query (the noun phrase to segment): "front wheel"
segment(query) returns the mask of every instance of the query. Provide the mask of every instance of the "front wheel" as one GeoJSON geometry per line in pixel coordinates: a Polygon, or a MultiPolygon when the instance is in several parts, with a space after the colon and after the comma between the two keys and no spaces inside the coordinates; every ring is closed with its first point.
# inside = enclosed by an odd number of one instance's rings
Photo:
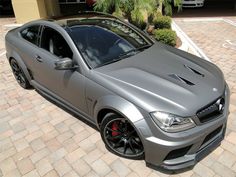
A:
{"type": "Polygon", "coordinates": [[[108,150],[115,154],[125,158],[132,159],[143,159],[144,157],[144,150],[142,142],[133,126],[131,125],[127,119],[123,118],[122,117],[115,114],[108,114],[103,120],[101,124],[101,135],[104,142],[108,150]]]}

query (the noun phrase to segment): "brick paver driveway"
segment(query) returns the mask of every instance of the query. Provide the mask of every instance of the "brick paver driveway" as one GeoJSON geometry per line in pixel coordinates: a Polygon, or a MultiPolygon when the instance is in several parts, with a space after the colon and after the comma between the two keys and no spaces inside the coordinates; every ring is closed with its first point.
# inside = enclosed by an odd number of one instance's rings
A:
{"type": "MultiPolygon", "coordinates": [[[[230,87],[231,92],[230,113],[228,121],[227,128],[226,137],[221,146],[215,151],[218,153],[213,153],[200,163],[201,164],[206,166],[209,172],[217,174],[223,176],[236,176],[236,25],[231,24],[226,20],[236,23],[236,17],[227,17],[229,18],[218,19],[214,20],[214,18],[210,19],[175,19],[175,21],[186,34],[196,43],[198,47],[204,51],[206,55],[210,58],[212,62],[219,66],[223,72],[226,80],[230,87]]],[[[206,175],[203,169],[202,171],[204,176],[206,175]]]]}
{"type": "MultiPolygon", "coordinates": [[[[117,157],[106,150],[98,132],[83,122],[79,119],[74,117],[45,99],[34,90],[24,90],[20,88],[14,78],[4,55],[0,57],[0,176],[13,176],[11,177],[25,176],[29,177],[46,176],[50,177],[59,176],[69,177],[82,176],[109,176],[113,177],[118,176],[138,176],[143,177],[148,176],[152,177],[159,176],[169,176],[169,174],[162,173],[158,171],[152,170],[146,167],[144,161],[133,161],[117,157]]],[[[236,27],[224,24],[230,32],[224,32],[221,25],[215,24],[215,28],[204,23],[200,23],[188,25],[190,23],[180,22],[180,24],[206,52],[209,51],[209,54],[225,73],[231,87],[231,91],[235,94],[236,84],[236,76],[235,71],[236,67],[235,52],[230,49],[225,49],[221,46],[219,37],[223,33],[231,33],[228,40],[232,39],[236,32],[236,27]]],[[[231,102],[231,114],[229,118],[227,134],[226,138],[221,146],[199,163],[192,169],[173,176],[214,176],[221,175],[225,177],[236,176],[236,99],[235,95],[231,102]]],[[[3,36],[5,31],[1,28],[0,45],[1,53],[4,49],[4,45],[3,36]]],[[[0,24],[3,24],[2,19],[0,19],[0,24]]]]}

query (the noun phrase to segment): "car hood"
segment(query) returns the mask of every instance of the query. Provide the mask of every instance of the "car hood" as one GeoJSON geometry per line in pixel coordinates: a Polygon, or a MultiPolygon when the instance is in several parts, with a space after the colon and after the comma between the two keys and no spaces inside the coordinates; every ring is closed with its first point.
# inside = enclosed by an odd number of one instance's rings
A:
{"type": "Polygon", "coordinates": [[[195,114],[197,110],[210,103],[219,97],[223,95],[225,87],[225,83],[222,72],[214,64],[187,53],[171,47],[157,43],[148,49],[133,56],[111,64],[93,70],[96,80],[102,85],[138,106],[150,112],[155,111],[164,111],[174,113],[183,116],[189,116],[195,114]]]}

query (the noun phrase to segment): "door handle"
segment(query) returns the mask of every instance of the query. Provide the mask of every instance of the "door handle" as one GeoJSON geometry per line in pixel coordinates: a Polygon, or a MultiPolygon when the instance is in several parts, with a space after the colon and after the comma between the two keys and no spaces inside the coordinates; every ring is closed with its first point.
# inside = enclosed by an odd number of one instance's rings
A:
{"type": "Polygon", "coordinates": [[[43,61],[41,57],[37,55],[35,58],[38,62],[42,62],[43,61]]]}

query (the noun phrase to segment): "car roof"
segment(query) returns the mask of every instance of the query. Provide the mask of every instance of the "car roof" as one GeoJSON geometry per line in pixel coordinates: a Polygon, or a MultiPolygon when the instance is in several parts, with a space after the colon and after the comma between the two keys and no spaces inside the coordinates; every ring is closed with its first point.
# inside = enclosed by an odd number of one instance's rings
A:
{"type": "Polygon", "coordinates": [[[79,14],[64,16],[59,16],[46,19],[43,19],[47,21],[53,22],[63,27],[69,27],[80,24],[80,21],[86,19],[108,19],[115,20],[119,19],[119,18],[112,16],[112,15],[100,12],[90,11],[86,11],[82,12],[77,13],[79,14]]]}

